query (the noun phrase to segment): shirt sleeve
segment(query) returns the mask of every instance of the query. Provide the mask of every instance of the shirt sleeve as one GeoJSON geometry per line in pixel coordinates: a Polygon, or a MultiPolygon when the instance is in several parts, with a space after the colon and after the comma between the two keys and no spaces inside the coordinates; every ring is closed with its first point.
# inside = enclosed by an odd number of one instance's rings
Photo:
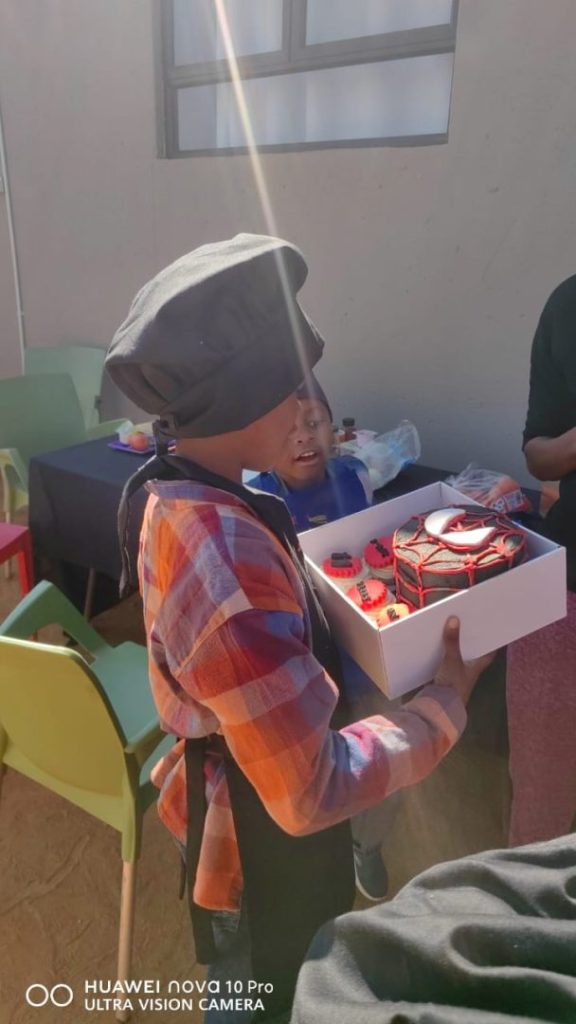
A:
{"type": "Polygon", "coordinates": [[[359,459],[354,459],[356,464],[354,468],[364,490],[367,504],[368,507],[372,506],[374,489],[372,484],[369,467],[359,459]]]}
{"type": "Polygon", "coordinates": [[[533,342],[531,352],[529,402],[523,438],[523,447],[534,437],[557,437],[574,425],[574,410],[576,398],[576,370],[574,338],[576,319],[576,278],[572,278],[556,289],[544,307],[533,342]],[[574,375],[571,389],[569,377],[574,375]],[[570,362],[574,362],[573,370],[570,362]]]}
{"type": "Polygon", "coordinates": [[[320,830],[372,806],[397,789],[416,782],[426,776],[454,744],[465,724],[465,709],[458,695],[450,687],[426,686],[415,699],[387,717],[376,716],[353,724],[336,733],[328,727],[337,699],[337,688],[307,647],[302,616],[286,611],[270,611],[254,608],[232,616],[202,642],[177,677],[185,691],[211,709],[237,763],[254,786],[271,816],[288,834],[301,835],[320,830]]]}

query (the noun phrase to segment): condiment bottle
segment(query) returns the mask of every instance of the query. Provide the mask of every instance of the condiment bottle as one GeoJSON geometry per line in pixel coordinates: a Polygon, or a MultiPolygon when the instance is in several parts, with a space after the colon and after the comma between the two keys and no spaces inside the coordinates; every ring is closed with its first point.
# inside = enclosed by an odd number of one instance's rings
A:
{"type": "Polygon", "coordinates": [[[353,441],[356,437],[355,422],[355,418],[347,417],[342,420],[344,434],[342,440],[344,442],[353,441]]]}

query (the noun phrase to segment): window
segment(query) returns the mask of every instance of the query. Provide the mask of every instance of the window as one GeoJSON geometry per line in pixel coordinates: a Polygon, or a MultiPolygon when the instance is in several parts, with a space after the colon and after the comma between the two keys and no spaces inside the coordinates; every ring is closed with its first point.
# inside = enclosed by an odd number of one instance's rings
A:
{"type": "Polygon", "coordinates": [[[168,156],[245,151],[251,142],[264,149],[444,142],[447,137],[455,41],[457,0],[159,0],[160,10],[163,153],[168,156]]]}

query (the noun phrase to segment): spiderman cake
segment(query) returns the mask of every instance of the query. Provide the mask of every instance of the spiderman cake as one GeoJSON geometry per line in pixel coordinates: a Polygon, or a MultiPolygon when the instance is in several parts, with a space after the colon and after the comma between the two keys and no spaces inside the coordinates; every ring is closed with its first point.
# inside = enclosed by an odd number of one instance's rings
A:
{"type": "Polygon", "coordinates": [[[526,541],[522,530],[502,514],[483,508],[446,508],[414,516],[395,532],[393,541],[397,600],[418,609],[426,607],[448,596],[494,577],[520,564],[526,556],[526,541]]]}

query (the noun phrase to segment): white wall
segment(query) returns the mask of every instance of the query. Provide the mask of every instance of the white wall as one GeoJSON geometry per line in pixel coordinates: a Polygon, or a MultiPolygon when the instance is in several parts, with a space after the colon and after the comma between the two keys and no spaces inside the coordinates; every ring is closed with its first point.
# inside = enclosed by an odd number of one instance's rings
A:
{"type": "MultiPolygon", "coordinates": [[[[576,159],[576,63],[573,58],[576,6],[569,0],[461,0],[449,145],[408,149],[358,149],[263,155],[262,162],[279,233],[301,245],[312,267],[302,300],[328,340],[320,376],[331,396],[337,417],[351,413],[366,426],[385,429],[407,415],[420,429],[425,463],[459,468],[471,459],[526,477],[519,448],[527,395],[529,347],[540,309],[553,286],[576,269],[575,193],[576,159]]],[[[76,341],[107,344],[137,288],[162,265],[197,245],[244,230],[268,231],[248,157],[226,156],[163,161],[156,158],[152,23],[148,0],[4,0],[0,8],[0,94],[11,175],[28,344],[37,345],[76,341]]],[[[14,319],[0,222],[0,374],[15,372],[14,319]]]]}

